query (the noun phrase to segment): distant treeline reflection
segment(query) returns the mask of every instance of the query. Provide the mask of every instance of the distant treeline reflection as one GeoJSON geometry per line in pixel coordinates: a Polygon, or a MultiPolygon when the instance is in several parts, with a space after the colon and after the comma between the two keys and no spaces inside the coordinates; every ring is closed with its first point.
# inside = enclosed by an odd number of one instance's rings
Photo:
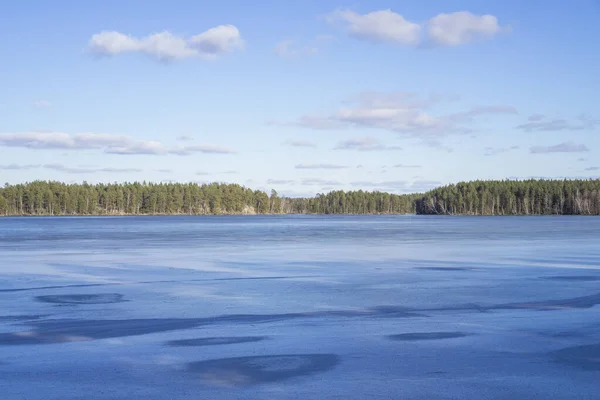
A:
{"type": "Polygon", "coordinates": [[[204,185],[177,183],[66,184],[52,181],[36,181],[24,184],[6,185],[0,189],[0,215],[127,215],[178,214],[205,215],[236,214],[447,214],[484,215],[600,215],[600,180],[522,180],[462,182],[438,188],[423,194],[404,194],[400,195],[374,191],[334,191],[309,198],[296,198],[280,197],[274,189],[269,195],[263,191],[250,189],[237,184],[212,183],[204,185]]]}

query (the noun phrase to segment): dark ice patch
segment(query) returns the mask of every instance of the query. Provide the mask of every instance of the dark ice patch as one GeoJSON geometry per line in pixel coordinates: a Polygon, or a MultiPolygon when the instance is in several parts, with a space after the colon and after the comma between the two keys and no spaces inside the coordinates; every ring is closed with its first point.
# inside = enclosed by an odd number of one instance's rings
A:
{"type": "Polygon", "coordinates": [[[543,279],[553,280],[564,281],[574,281],[578,282],[591,281],[598,281],[600,280],[600,276],[589,276],[581,275],[579,276],[575,275],[573,276],[553,276],[543,277],[543,279]]]}
{"type": "Polygon", "coordinates": [[[598,344],[578,346],[565,348],[551,353],[551,355],[555,362],[586,370],[600,371],[600,343],[598,344]]]}
{"type": "Polygon", "coordinates": [[[415,267],[415,269],[425,270],[436,271],[442,271],[446,272],[455,271],[470,271],[474,270],[474,268],[464,267],[415,267]]]}
{"type": "Polygon", "coordinates": [[[176,340],[167,342],[168,345],[173,346],[204,346],[223,345],[245,343],[262,341],[268,338],[264,336],[246,336],[244,337],[213,337],[190,339],[176,340]]]}
{"type": "Polygon", "coordinates": [[[7,333],[0,333],[0,345],[19,345],[42,344],[132,336],[215,325],[235,325],[269,323],[296,319],[343,318],[378,317],[398,318],[417,317],[423,314],[398,311],[392,314],[376,309],[369,310],[339,310],[275,314],[232,314],[201,318],[170,318],[148,319],[98,320],[72,319],[36,321],[26,323],[34,329],[21,332],[7,333]]]}
{"type": "Polygon", "coordinates": [[[281,355],[255,356],[217,359],[196,362],[188,364],[188,371],[199,377],[204,384],[219,386],[243,386],[277,382],[294,378],[322,373],[332,370],[341,360],[336,354],[285,354],[281,355]]]}
{"type": "Polygon", "coordinates": [[[41,318],[47,316],[45,315],[14,315],[10,316],[0,316],[0,322],[15,322],[33,320],[41,318]]]}
{"type": "Polygon", "coordinates": [[[600,293],[592,295],[566,299],[539,301],[516,303],[512,303],[490,307],[490,309],[533,309],[542,311],[572,309],[583,309],[590,308],[600,303],[600,293]]]}
{"type": "Polygon", "coordinates": [[[432,340],[436,340],[457,338],[464,337],[469,335],[468,333],[458,332],[422,332],[418,333],[409,333],[389,335],[388,338],[392,340],[399,341],[411,341],[432,340]]]}
{"type": "Polygon", "coordinates": [[[124,302],[123,295],[116,293],[104,293],[100,294],[80,294],[58,295],[52,295],[36,296],[35,299],[40,302],[58,304],[110,304],[124,302]]]}
{"type": "Polygon", "coordinates": [[[0,333],[0,345],[20,345],[47,344],[124,337],[191,328],[198,326],[199,322],[195,319],[142,319],[120,320],[74,320],[52,320],[29,323],[36,329],[10,333],[0,333]]]}

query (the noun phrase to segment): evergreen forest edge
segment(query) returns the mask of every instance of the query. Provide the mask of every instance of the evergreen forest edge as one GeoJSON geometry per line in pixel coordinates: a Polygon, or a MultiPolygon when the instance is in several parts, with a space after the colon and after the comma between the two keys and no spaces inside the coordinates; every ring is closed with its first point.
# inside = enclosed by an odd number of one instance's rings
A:
{"type": "Polygon", "coordinates": [[[339,190],[306,198],[281,197],[273,189],[270,194],[235,184],[214,183],[201,185],[193,183],[159,183],[69,184],[53,181],[36,181],[24,184],[6,185],[0,189],[0,216],[38,215],[186,215],[279,214],[396,214],[461,215],[600,215],[600,179],[558,180],[479,180],[446,185],[420,194],[392,194],[384,192],[359,190],[346,192],[339,190]]]}

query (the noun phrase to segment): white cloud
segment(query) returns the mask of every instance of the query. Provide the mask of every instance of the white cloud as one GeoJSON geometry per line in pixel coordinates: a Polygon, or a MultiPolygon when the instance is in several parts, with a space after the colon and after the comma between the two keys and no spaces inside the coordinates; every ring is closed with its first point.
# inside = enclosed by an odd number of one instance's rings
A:
{"type": "Polygon", "coordinates": [[[381,144],[376,138],[370,137],[362,137],[360,138],[350,139],[338,142],[338,143],[334,148],[334,150],[347,150],[370,151],[381,151],[398,150],[402,150],[402,148],[398,146],[389,146],[381,144]]]}
{"type": "Polygon", "coordinates": [[[374,128],[386,130],[417,137],[429,146],[443,148],[438,139],[453,133],[468,133],[472,130],[464,125],[483,115],[515,114],[519,112],[512,106],[478,106],[464,112],[445,115],[435,115],[428,109],[444,99],[443,97],[423,99],[419,99],[416,95],[404,93],[382,93],[370,92],[355,96],[342,102],[343,106],[329,115],[306,115],[299,118],[294,122],[286,124],[322,130],[333,129],[364,128],[374,128]]]}
{"type": "Polygon", "coordinates": [[[184,135],[177,137],[177,140],[180,141],[193,141],[194,139],[193,137],[185,135],[184,135]]]}
{"type": "Polygon", "coordinates": [[[556,145],[548,146],[532,146],[530,149],[530,153],[536,154],[559,153],[569,153],[588,152],[589,148],[583,144],[576,144],[572,142],[565,142],[556,145]]]}
{"type": "Polygon", "coordinates": [[[327,21],[332,25],[341,27],[348,35],[356,38],[373,42],[384,42],[416,47],[426,39],[427,44],[435,46],[445,46],[452,47],[470,43],[479,40],[489,39],[501,32],[510,30],[510,27],[501,27],[496,16],[490,15],[476,15],[466,11],[438,14],[425,23],[412,22],[390,9],[385,9],[362,14],[349,10],[337,10],[327,16],[327,21]]]}
{"type": "Polygon", "coordinates": [[[427,24],[427,30],[429,41],[435,45],[452,47],[470,43],[476,40],[488,39],[509,28],[502,28],[498,23],[497,17],[488,14],[484,15],[475,15],[466,11],[461,11],[452,13],[442,13],[430,19],[427,24]]]}
{"type": "Polygon", "coordinates": [[[414,46],[419,44],[421,40],[421,25],[407,20],[401,15],[388,9],[386,10],[375,11],[362,15],[350,10],[339,10],[332,13],[327,18],[329,23],[334,25],[341,24],[348,35],[364,40],[379,42],[389,42],[404,45],[409,45],[414,46]]]}
{"type": "Polygon", "coordinates": [[[141,38],[136,37],[115,31],[104,31],[93,35],[88,44],[89,49],[96,54],[111,56],[126,53],[143,53],[162,61],[169,61],[195,57],[211,60],[224,53],[230,53],[244,47],[244,42],[238,29],[232,25],[220,25],[195,36],[188,38],[181,37],[167,31],[157,33],[141,38]]]}
{"type": "Polygon", "coordinates": [[[21,133],[8,133],[0,134],[0,146],[36,149],[64,149],[68,150],[87,149],[97,149],[109,154],[120,154],[124,155],[143,154],[157,155],[166,154],[188,155],[196,152],[209,153],[233,153],[233,150],[213,145],[198,145],[180,146],[170,149],[158,141],[139,140],[129,136],[123,135],[88,133],[71,134],[59,132],[23,132],[21,133]]]}
{"type": "Polygon", "coordinates": [[[105,151],[106,153],[113,154],[131,155],[136,154],[164,154],[166,150],[162,143],[155,141],[136,141],[123,146],[118,146],[108,147],[105,151]]]}
{"type": "Polygon", "coordinates": [[[346,166],[332,164],[322,163],[320,164],[298,164],[294,167],[297,169],[343,169],[348,167],[346,166]]]}

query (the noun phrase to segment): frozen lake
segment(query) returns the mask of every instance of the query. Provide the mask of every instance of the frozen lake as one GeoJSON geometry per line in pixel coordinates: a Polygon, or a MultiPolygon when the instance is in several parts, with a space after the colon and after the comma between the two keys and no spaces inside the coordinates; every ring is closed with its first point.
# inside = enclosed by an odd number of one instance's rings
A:
{"type": "Polygon", "coordinates": [[[248,217],[218,217],[0,218],[0,398],[8,399],[402,399],[597,399],[600,391],[600,217],[524,217],[312,216],[248,217]]]}

